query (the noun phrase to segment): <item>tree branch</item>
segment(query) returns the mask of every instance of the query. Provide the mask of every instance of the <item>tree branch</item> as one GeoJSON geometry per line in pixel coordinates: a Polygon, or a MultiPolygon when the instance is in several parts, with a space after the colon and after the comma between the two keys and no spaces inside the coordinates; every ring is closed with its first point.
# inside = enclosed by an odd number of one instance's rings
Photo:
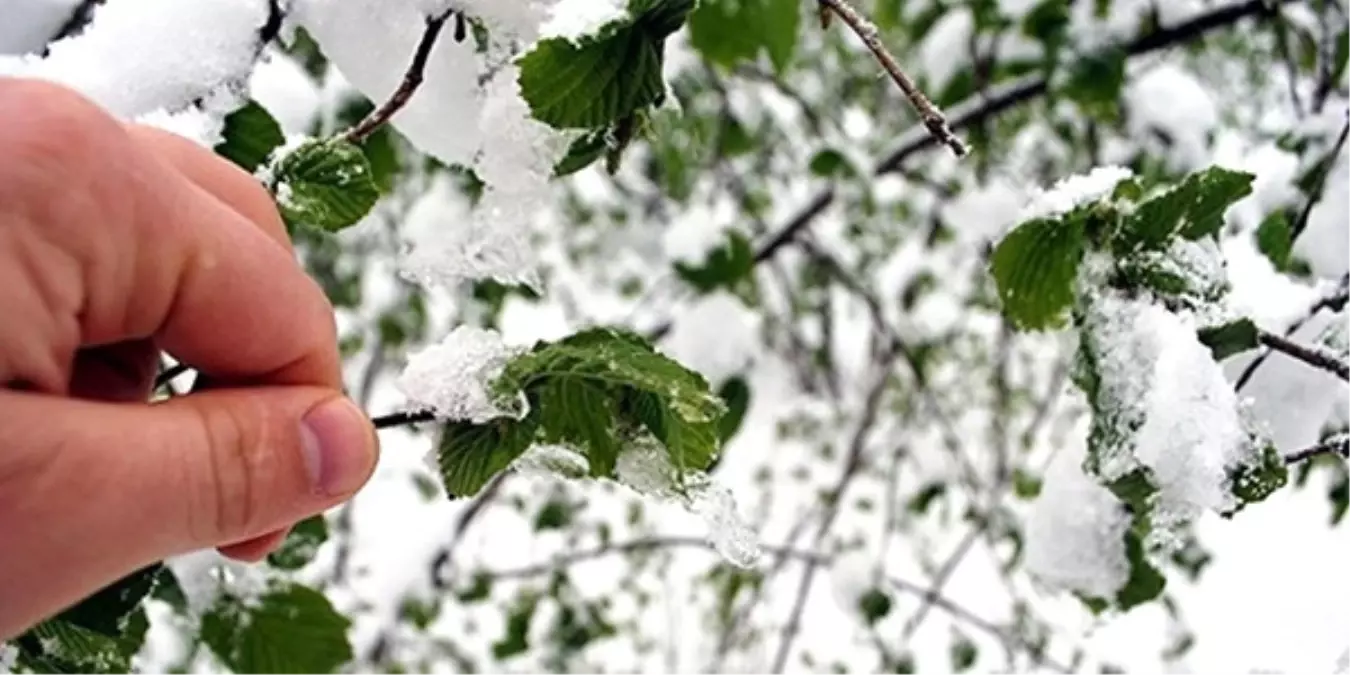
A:
{"type": "MultiPolygon", "coordinates": [[[[1265,0],[1247,0],[1206,12],[1170,28],[1165,28],[1107,47],[1106,52],[1124,51],[1128,59],[1187,42],[1213,31],[1228,27],[1247,17],[1256,16],[1267,18],[1274,15],[1276,5],[1292,3],[1299,0],[1279,0],[1273,4],[1265,0]]],[[[954,131],[977,125],[1020,104],[1048,93],[1048,81],[1045,77],[1025,76],[992,88],[990,93],[976,96],[952,108],[948,121],[954,131]]],[[[838,195],[832,186],[821,191],[758,250],[755,257],[756,262],[772,257],[826,209],[838,195]]],[[[874,176],[894,172],[910,157],[935,145],[937,141],[925,128],[906,132],[896,148],[874,167],[874,176]]]]}
{"type": "Polygon", "coordinates": [[[430,410],[416,410],[388,414],[371,418],[372,423],[377,430],[401,426],[430,422],[435,420],[435,413],[430,410]]]}
{"type": "MultiPolygon", "coordinates": [[[[850,440],[848,450],[840,476],[832,490],[828,493],[828,502],[814,538],[813,549],[819,551],[835,520],[844,492],[863,466],[863,454],[868,436],[874,425],[889,378],[888,373],[897,353],[895,345],[886,345],[881,365],[875,370],[878,374],[876,381],[868,391],[857,429],[850,440]]],[[[799,631],[807,597],[819,566],[824,558],[813,558],[808,560],[799,582],[795,599],[777,651],[773,660],[772,672],[777,673],[783,672],[794,641],[799,631]]]]}
{"type": "Polygon", "coordinates": [[[891,576],[887,580],[898,590],[923,597],[934,605],[956,618],[991,635],[1005,645],[1017,645],[1025,651],[1042,660],[1044,664],[1059,672],[1070,673],[1075,670],[1067,665],[1056,662],[1038,654],[1040,650],[1038,646],[1029,643],[945,597],[917,584],[891,576]]]}
{"type": "Polygon", "coordinates": [[[400,84],[385,103],[379,106],[359,122],[341,135],[344,140],[354,143],[361,143],[403,108],[423,81],[425,68],[430,54],[445,23],[454,14],[454,10],[448,10],[441,15],[427,18],[424,30],[417,46],[412,60],[400,84]]]}
{"type": "MultiPolygon", "coordinates": [[[[1285,337],[1289,337],[1324,309],[1329,309],[1335,312],[1341,311],[1350,299],[1350,273],[1345,273],[1341,278],[1336,293],[1320,298],[1308,311],[1302,318],[1292,324],[1284,333],[1285,337]]],[[[1273,351],[1268,348],[1250,362],[1244,369],[1236,380],[1234,386],[1235,390],[1240,392],[1252,378],[1256,370],[1262,365],[1273,351]]]]}
{"type": "MultiPolygon", "coordinates": [[[[902,70],[895,58],[881,41],[877,27],[867,18],[863,16],[845,0],[819,0],[820,6],[834,13],[857,34],[908,99],[919,116],[922,123],[935,140],[948,146],[958,158],[969,153],[969,148],[955,135],[941,112],[902,70]]],[[[825,16],[822,11],[822,24],[825,16]]]]}
{"type": "Polygon", "coordinates": [[[1335,454],[1346,459],[1350,459],[1350,434],[1343,433],[1334,436],[1316,445],[1283,456],[1286,465],[1292,465],[1325,454],[1335,454]]]}
{"type": "MultiPolygon", "coordinates": [[[[483,574],[492,579],[524,578],[548,573],[563,567],[613,554],[620,554],[666,548],[696,548],[712,551],[713,547],[706,539],[697,537],[669,536],[665,537],[649,537],[602,545],[593,548],[560,555],[550,561],[502,570],[483,570],[483,574]]],[[[820,564],[828,562],[828,558],[822,554],[785,547],[765,547],[765,550],[782,557],[798,559],[809,563],[820,564]]]]}
{"type": "Polygon", "coordinates": [[[1260,343],[1272,349],[1304,362],[1316,368],[1333,373],[1345,381],[1350,381],[1350,365],[1335,356],[1326,350],[1320,348],[1301,345],[1286,338],[1259,329],[1257,337],[1260,343]]]}
{"type": "Polygon", "coordinates": [[[1309,222],[1311,214],[1315,206],[1321,199],[1326,181],[1333,169],[1337,158],[1345,146],[1350,130],[1350,111],[1347,111],[1346,120],[1342,127],[1338,137],[1331,150],[1326,156],[1317,176],[1315,183],[1311,187],[1308,197],[1297,220],[1291,229],[1290,238],[1291,242],[1296,241],[1306,228],[1309,222]]]}

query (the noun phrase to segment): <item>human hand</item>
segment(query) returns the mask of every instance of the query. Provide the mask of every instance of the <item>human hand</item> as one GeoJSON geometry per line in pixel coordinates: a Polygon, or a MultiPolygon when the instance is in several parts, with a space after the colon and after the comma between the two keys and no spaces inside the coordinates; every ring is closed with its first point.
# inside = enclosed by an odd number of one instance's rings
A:
{"type": "Polygon", "coordinates": [[[241,560],[258,560],[279,543],[292,523],[349,498],[373,472],[378,443],[368,420],[342,393],[333,312],[320,288],[299,268],[272,200],[254,179],[200,147],[164,132],[121,124],[78,95],[54,85],[0,78],[0,641],[15,634],[136,569],[175,554],[213,546],[241,560]],[[211,390],[147,405],[160,349],[211,377],[211,390]]]}

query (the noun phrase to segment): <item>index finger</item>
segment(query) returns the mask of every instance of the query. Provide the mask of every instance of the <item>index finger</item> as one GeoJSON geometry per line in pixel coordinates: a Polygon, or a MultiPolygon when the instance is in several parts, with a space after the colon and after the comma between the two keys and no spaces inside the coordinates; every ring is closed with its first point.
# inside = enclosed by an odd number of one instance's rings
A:
{"type": "Polygon", "coordinates": [[[56,287],[74,301],[47,308],[65,314],[38,326],[78,326],[79,336],[51,335],[50,343],[66,346],[71,353],[58,356],[68,364],[75,347],[151,337],[165,350],[209,374],[234,381],[316,385],[341,388],[333,311],[317,284],[304,274],[288,251],[247,218],[207,192],[132,138],[121,124],[72,91],[42,83],[0,79],[0,143],[10,160],[0,166],[0,208],[17,210],[19,247],[54,257],[51,265],[33,264],[44,276],[42,287],[56,287]]]}

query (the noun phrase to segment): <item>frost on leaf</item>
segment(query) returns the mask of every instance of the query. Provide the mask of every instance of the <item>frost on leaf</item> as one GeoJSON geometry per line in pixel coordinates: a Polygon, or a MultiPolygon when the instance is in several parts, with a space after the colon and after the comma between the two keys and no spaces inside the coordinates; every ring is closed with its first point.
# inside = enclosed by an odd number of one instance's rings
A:
{"type": "Polygon", "coordinates": [[[646,497],[676,502],[703,519],[708,529],[708,541],[728,562],[741,567],[752,567],[761,555],[757,535],[739,514],[734,498],[726,488],[718,485],[703,472],[681,472],[671,462],[666,447],[649,435],[639,435],[620,452],[614,479],[646,497]]]}
{"type": "Polygon", "coordinates": [[[408,364],[395,383],[415,408],[432,410],[438,418],[482,423],[497,417],[520,417],[526,412],[519,397],[503,397],[492,393],[491,384],[501,373],[506,363],[521,351],[504,345],[498,332],[471,326],[459,326],[439,344],[429,346],[411,355],[408,364]]]}

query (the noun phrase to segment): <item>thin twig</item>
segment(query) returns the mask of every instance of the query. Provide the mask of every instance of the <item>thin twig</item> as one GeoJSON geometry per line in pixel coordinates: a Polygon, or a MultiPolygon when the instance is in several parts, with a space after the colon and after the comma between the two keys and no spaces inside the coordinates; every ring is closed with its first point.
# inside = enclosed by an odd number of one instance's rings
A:
{"type": "Polygon", "coordinates": [[[354,126],[341,135],[344,140],[354,143],[360,143],[366,139],[404,107],[413,94],[423,81],[425,68],[431,52],[444,25],[453,13],[452,9],[440,15],[427,18],[424,30],[417,46],[412,60],[400,84],[385,103],[374,110],[354,126]]]}
{"type": "MultiPolygon", "coordinates": [[[[1292,324],[1283,334],[1287,337],[1292,335],[1324,309],[1329,309],[1334,312],[1340,312],[1350,300],[1350,273],[1345,273],[1340,279],[1337,292],[1321,298],[1313,305],[1309,309],[1302,318],[1292,324]]],[[[1239,392],[1249,383],[1255,372],[1266,360],[1273,351],[1267,348],[1247,365],[1236,380],[1234,387],[1239,392]]]]}
{"type": "Polygon", "coordinates": [[[895,58],[881,41],[877,27],[867,18],[861,14],[845,0],[819,0],[821,6],[831,10],[856,33],[910,101],[925,127],[933,137],[950,148],[958,158],[967,155],[970,149],[953,132],[946,118],[903,71],[895,58]]]}
{"type": "MultiPolygon", "coordinates": [[[[1040,648],[1012,634],[988,620],[981,617],[944,596],[936,594],[918,584],[894,577],[888,577],[888,581],[898,590],[931,599],[932,605],[941,609],[956,618],[991,635],[1006,646],[1015,644],[1034,656],[1038,654],[1040,648]]],[[[1056,671],[1066,673],[1075,672],[1067,665],[1042,657],[1043,663],[1056,671]]]]}
{"type": "Polygon", "coordinates": [[[415,410],[388,414],[371,418],[372,423],[377,430],[429,422],[436,420],[434,412],[429,410],[415,410]]]}
{"type": "Polygon", "coordinates": [[[1269,332],[1259,330],[1257,336],[1260,343],[1270,348],[1281,352],[1316,368],[1335,374],[1343,380],[1350,381],[1350,365],[1335,356],[1326,350],[1320,348],[1301,345],[1286,338],[1269,332]]]}
{"type": "Polygon", "coordinates": [[[890,348],[899,351],[914,379],[916,388],[943,436],[944,445],[955,457],[964,477],[971,486],[979,486],[979,474],[970,458],[966,455],[954,422],[944,409],[930,385],[918,355],[892,324],[886,320],[880,299],[865,287],[862,281],[843,267],[841,262],[829,252],[809,239],[802,239],[798,244],[807,255],[820,264],[848,290],[864,302],[872,319],[876,331],[891,343],[890,348]]]}
{"type": "Polygon", "coordinates": [[[156,377],[154,381],[153,389],[157,390],[170,384],[175,379],[190,370],[190,366],[183,363],[177,363],[161,371],[156,377]]]}
{"type": "MultiPolygon", "coordinates": [[[[886,345],[880,364],[876,370],[878,376],[867,393],[858,426],[849,443],[848,451],[839,478],[827,497],[828,501],[814,538],[813,549],[819,551],[839,512],[839,505],[848,486],[863,467],[863,454],[886,390],[891,366],[898,354],[894,345],[886,345]]],[[[799,631],[807,597],[818,568],[825,559],[813,558],[807,561],[797,588],[796,597],[775,656],[773,660],[772,672],[777,673],[783,672],[794,641],[799,631]]]]}
{"type": "MultiPolygon", "coordinates": [[[[1191,41],[1213,31],[1228,27],[1250,16],[1271,17],[1274,9],[1266,0],[1247,0],[1199,14],[1177,25],[1146,33],[1134,39],[1107,46],[1102,53],[1124,53],[1128,59],[1191,41]]],[[[950,110],[949,126],[954,130],[972,127],[1049,92],[1048,79],[1043,76],[1029,75],[992,87],[989,93],[973,96],[950,110]]],[[[835,187],[826,187],[817,194],[758,249],[755,256],[756,263],[772,257],[815,221],[838,196],[835,187]]],[[[903,135],[894,150],[876,164],[873,175],[882,175],[896,171],[911,157],[932,147],[938,142],[925,128],[903,135]]],[[[1297,0],[1280,0],[1277,4],[1289,4],[1297,0]]]]}
{"type": "Polygon", "coordinates": [[[1346,118],[1338,137],[1331,150],[1325,157],[1316,179],[1310,190],[1307,198],[1297,220],[1291,229],[1290,236],[1291,243],[1299,238],[1308,225],[1312,211],[1317,203],[1321,201],[1326,181],[1335,166],[1336,161],[1347,141],[1347,137],[1350,133],[1350,111],[1347,111],[1346,118]]]}
{"type": "MultiPolygon", "coordinates": [[[[602,545],[593,548],[560,555],[549,561],[503,570],[481,570],[482,575],[492,579],[508,579],[529,577],[549,573],[564,567],[613,554],[621,554],[667,548],[694,548],[713,551],[712,545],[706,538],[696,537],[670,536],[666,537],[649,537],[602,545]]],[[[823,564],[829,560],[822,554],[785,547],[761,547],[766,551],[782,557],[823,564]]]]}
{"type": "Polygon", "coordinates": [[[103,5],[106,0],[81,0],[75,7],[67,19],[48,41],[49,43],[79,35],[91,21],[96,9],[103,5]]]}
{"type": "Polygon", "coordinates": [[[1286,465],[1291,465],[1325,454],[1335,454],[1346,459],[1350,459],[1350,434],[1339,434],[1316,445],[1288,454],[1283,457],[1286,465]]]}
{"type": "Polygon", "coordinates": [[[921,626],[931,607],[938,605],[943,587],[954,573],[983,532],[983,528],[972,528],[948,557],[936,574],[931,584],[925,589],[920,589],[919,593],[922,599],[922,603],[916,612],[905,624],[902,635],[902,640],[908,640],[921,626]]]}
{"type": "Polygon", "coordinates": [[[469,528],[486,509],[487,505],[495,500],[510,473],[503,471],[491,479],[457,518],[449,541],[437,553],[433,558],[430,569],[432,586],[438,589],[448,588],[454,575],[454,552],[469,528]]]}

